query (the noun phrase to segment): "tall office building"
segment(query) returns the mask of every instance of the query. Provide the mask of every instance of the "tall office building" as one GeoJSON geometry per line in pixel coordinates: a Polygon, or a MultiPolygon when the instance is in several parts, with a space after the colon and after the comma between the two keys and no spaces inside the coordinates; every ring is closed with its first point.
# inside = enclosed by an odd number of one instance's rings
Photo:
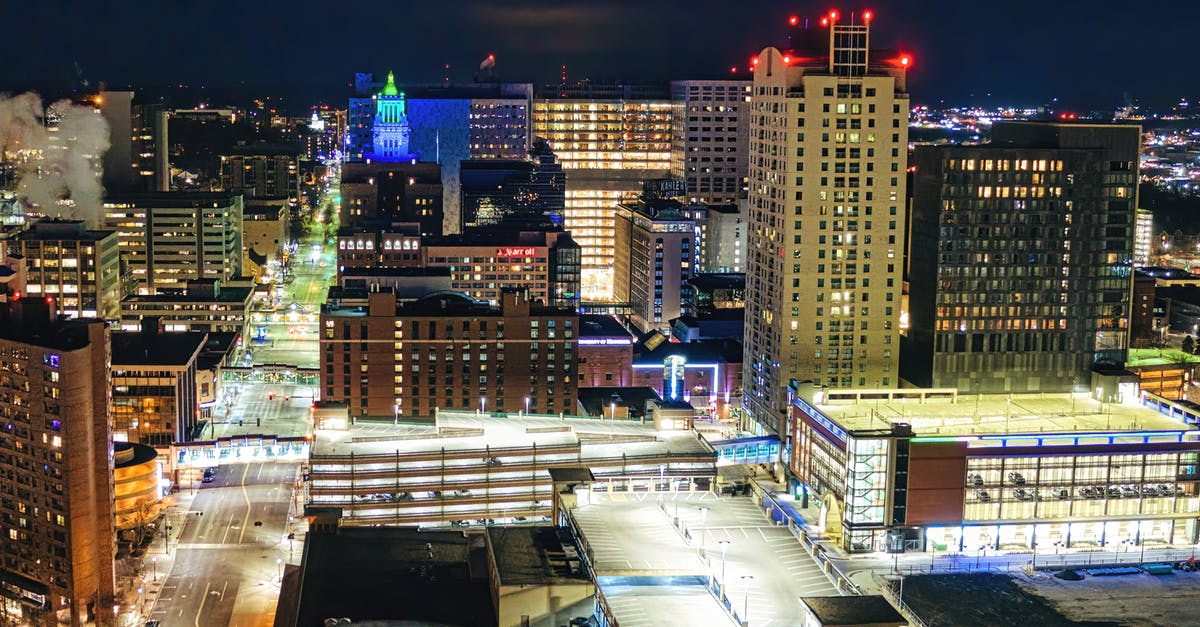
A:
{"type": "Polygon", "coordinates": [[[110,195],[104,204],[105,228],[118,231],[121,263],[137,294],[152,294],[160,288],[185,288],[189,280],[212,279],[228,282],[241,275],[243,254],[242,243],[243,198],[241,194],[200,192],[172,192],[122,195],[110,195]]]}
{"type": "Polygon", "coordinates": [[[501,223],[520,223],[531,226],[544,225],[562,226],[563,220],[566,180],[561,166],[547,142],[539,138],[530,152],[529,159],[473,159],[460,162],[461,170],[462,230],[501,223]]]}
{"type": "Polygon", "coordinates": [[[103,321],[54,320],[53,311],[42,298],[24,298],[0,306],[0,411],[9,427],[0,431],[0,546],[0,622],[24,625],[114,625],[115,575],[114,471],[111,408],[108,398],[109,334],[103,321]]]}
{"type": "Polygon", "coordinates": [[[1152,212],[1144,209],[1137,209],[1135,218],[1133,263],[1135,267],[1145,267],[1150,266],[1154,248],[1154,221],[1152,212]]]}
{"type": "Polygon", "coordinates": [[[341,200],[340,225],[356,228],[388,228],[401,224],[418,224],[421,235],[441,235],[443,231],[443,195],[441,169],[437,163],[372,161],[347,163],[343,166],[340,181],[341,200]]]}
{"type": "Polygon", "coordinates": [[[297,149],[286,146],[248,146],[237,148],[220,157],[220,178],[223,191],[243,193],[246,198],[263,198],[286,199],[293,203],[298,203],[300,198],[299,153],[297,149]]]}
{"type": "Polygon", "coordinates": [[[696,271],[695,248],[698,244],[695,234],[695,221],[686,216],[680,203],[673,200],[646,198],[638,201],[622,203],[617,209],[614,243],[614,293],[616,301],[630,303],[632,324],[643,332],[658,331],[668,334],[672,320],[691,312],[689,281],[696,271]]]}
{"type": "Polygon", "coordinates": [[[783,435],[789,381],[808,380],[827,388],[889,388],[898,385],[898,327],[906,185],[908,98],[904,82],[909,56],[886,55],[869,48],[870,23],[844,24],[826,15],[823,28],[798,28],[791,37],[792,49],[767,48],[756,58],[751,109],[744,391],[745,408],[764,430],[783,435]]]}
{"type": "Polygon", "coordinates": [[[169,191],[170,177],[168,141],[168,110],[162,105],[138,102],[134,91],[103,91],[93,100],[110,128],[110,145],[103,157],[103,183],[107,191],[127,192],[142,191],[169,191]]]}
{"type": "Polygon", "coordinates": [[[902,361],[905,379],[921,386],[952,387],[967,393],[1056,392],[1090,385],[1093,364],[1122,365],[1128,344],[1140,128],[1135,125],[1114,125],[999,122],[994,125],[991,143],[977,146],[919,147],[916,151],[909,277],[909,323],[902,361]]]}
{"type": "Polygon", "coordinates": [[[375,160],[371,157],[378,102],[384,91],[395,90],[404,96],[404,110],[408,131],[408,149],[420,160],[440,165],[442,202],[445,212],[444,233],[456,233],[462,221],[457,211],[461,205],[459,162],[469,159],[523,159],[530,147],[529,126],[529,110],[532,93],[532,85],[520,83],[486,82],[458,85],[396,85],[392,78],[392,88],[374,82],[372,74],[356,74],[355,95],[349,102],[349,127],[346,161],[375,160]]]}
{"type": "Polygon", "coordinates": [[[83,221],[46,218],[33,224],[31,228],[10,239],[9,252],[24,257],[26,290],[27,295],[50,298],[57,313],[74,317],[114,320],[118,317],[123,290],[120,273],[118,232],[109,230],[87,230],[83,221]]]}
{"type": "Polygon", "coordinates": [[[715,205],[735,204],[744,194],[748,165],[747,152],[750,122],[751,80],[689,80],[671,82],[672,138],[670,169],[672,177],[685,181],[689,202],[715,205]]]}
{"type": "Polygon", "coordinates": [[[533,105],[533,134],[549,141],[567,175],[564,225],[583,249],[582,289],[584,300],[601,301],[612,299],[614,291],[613,252],[616,207],[622,200],[634,200],[641,190],[643,180],[665,177],[670,168],[671,150],[671,102],[664,84],[598,83],[584,81],[576,84],[546,86],[537,96],[533,105]]]}

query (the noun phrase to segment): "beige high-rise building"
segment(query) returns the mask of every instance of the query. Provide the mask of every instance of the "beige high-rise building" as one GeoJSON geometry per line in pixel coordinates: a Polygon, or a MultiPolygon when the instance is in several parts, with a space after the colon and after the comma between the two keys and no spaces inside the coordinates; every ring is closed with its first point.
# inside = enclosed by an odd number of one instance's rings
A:
{"type": "Polygon", "coordinates": [[[581,290],[584,301],[605,301],[613,298],[615,213],[619,202],[636,199],[644,180],[664,177],[670,169],[672,120],[671,104],[665,85],[609,84],[584,81],[576,84],[543,89],[533,103],[533,134],[549,141],[566,173],[564,225],[582,248],[581,290]]]}
{"type": "Polygon", "coordinates": [[[870,23],[842,23],[826,15],[820,27],[794,30],[790,39],[793,50],[766,49],[756,58],[751,106],[744,391],[746,409],[762,431],[784,434],[789,382],[806,380],[826,388],[892,388],[898,385],[899,326],[909,105],[904,78],[911,58],[901,54],[884,55],[870,48],[870,23]]]}

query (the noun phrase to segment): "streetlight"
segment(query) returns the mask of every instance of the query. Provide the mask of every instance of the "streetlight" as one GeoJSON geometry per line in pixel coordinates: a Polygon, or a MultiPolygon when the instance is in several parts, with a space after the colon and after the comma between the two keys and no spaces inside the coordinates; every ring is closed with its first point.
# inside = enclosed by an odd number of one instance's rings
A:
{"type": "Polygon", "coordinates": [[[721,566],[721,585],[724,585],[726,570],[725,568],[726,564],[726,553],[731,541],[727,539],[724,539],[717,542],[721,548],[722,565],[721,566]]]}
{"type": "Polygon", "coordinates": [[[279,570],[279,576],[280,582],[282,579],[282,572],[283,568],[282,564],[283,562],[282,558],[277,557],[276,560],[277,565],[279,570]]]}
{"type": "Polygon", "coordinates": [[[151,559],[152,564],[153,578],[154,581],[157,582],[157,557],[153,556],[151,559]]]}
{"type": "Polygon", "coordinates": [[[525,413],[528,414],[530,413],[530,409],[531,399],[528,395],[524,398],[525,408],[525,413]]]}
{"type": "Polygon", "coordinates": [[[743,575],[741,578],[744,583],[744,605],[742,619],[742,625],[749,625],[748,616],[748,595],[750,582],[754,579],[754,575],[743,575]]]}
{"type": "Polygon", "coordinates": [[[701,516],[701,527],[700,531],[701,537],[701,554],[706,556],[705,545],[705,539],[706,541],[705,530],[706,518],[710,508],[706,506],[700,506],[698,510],[701,516]]]}
{"type": "Polygon", "coordinates": [[[485,414],[486,410],[486,397],[481,397],[481,407],[480,412],[485,414]]]}

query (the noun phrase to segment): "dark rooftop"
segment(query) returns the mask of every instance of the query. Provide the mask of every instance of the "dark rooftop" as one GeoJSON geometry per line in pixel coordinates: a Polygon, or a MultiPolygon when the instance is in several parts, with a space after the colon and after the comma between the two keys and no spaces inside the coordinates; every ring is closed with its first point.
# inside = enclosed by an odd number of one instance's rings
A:
{"type": "Polygon", "coordinates": [[[1174,286],[1161,287],[1155,288],[1155,295],[1156,299],[1169,299],[1173,301],[1178,301],[1200,306],[1200,285],[1172,285],[1174,286]]]}
{"type": "Polygon", "coordinates": [[[376,268],[347,267],[339,271],[343,278],[370,277],[429,277],[450,276],[450,267],[410,267],[376,268]]]}
{"type": "Polygon", "coordinates": [[[129,295],[122,299],[123,302],[148,303],[155,303],[159,302],[168,303],[199,302],[208,303],[214,302],[225,303],[239,303],[249,300],[254,288],[246,287],[233,287],[221,286],[219,292],[215,297],[197,294],[187,290],[178,290],[164,289],[153,295],[129,295]]]}
{"type": "Polygon", "coordinates": [[[82,221],[57,219],[43,219],[33,224],[30,228],[15,235],[14,239],[20,241],[38,240],[43,241],[61,240],[66,241],[98,241],[117,236],[117,231],[105,230],[87,230],[82,221]]]}
{"type": "Polygon", "coordinates": [[[688,280],[689,284],[703,290],[730,289],[745,289],[746,279],[744,273],[707,273],[695,275],[688,280]]]}
{"type": "Polygon", "coordinates": [[[739,363],[743,360],[742,343],[732,339],[707,339],[690,342],[661,342],[651,351],[643,342],[635,345],[633,363],[638,364],[649,363],[662,364],[667,357],[674,355],[684,356],[689,363],[739,363]]]}
{"type": "Polygon", "coordinates": [[[108,194],[105,200],[105,204],[131,204],[144,207],[189,207],[215,204],[223,206],[227,206],[236,202],[236,198],[242,195],[238,192],[139,192],[137,193],[116,193],[108,194]]]}
{"type": "Polygon", "coordinates": [[[1135,270],[1135,274],[1149,276],[1158,279],[1169,279],[1178,280],[1185,279],[1200,280],[1200,275],[1191,273],[1179,268],[1159,267],[1141,267],[1135,270]]]}
{"type": "Polygon", "coordinates": [[[628,338],[632,339],[633,335],[614,317],[610,315],[581,315],[578,334],[580,338],[628,338]]]}
{"type": "Polygon", "coordinates": [[[60,350],[76,350],[89,345],[89,326],[95,324],[104,324],[103,321],[91,319],[71,319],[54,317],[46,300],[39,298],[23,298],[0,304],[0,338],[60,350]]]}
{"type": "Polygon", "coordinates": [[[141,464],[155,459],[158,455],[156,450],[152,447],[138,443],[124,442],[114,442],[114,467],[118,469],[141,464]]]}
{"type": "Polygon", "coordinates": [[[863,625],[908,625],[908,621],[881,595],[854,596],[801,597],[801,601],[811,610],[821,624],[842,626],[863,625]]]}
{"type": "Polygon", "coordinates": [[[495,625],[495,620],[485,571],[472,578],[471,546],[462,532],[426,532],[411,528],[343,528],[335,534],[310,533],[306,541],[297,625],[301,627],[320,627],[328,617],[347,617],[358,623],[372,620],[393,621],[422,621],[433,624],[469,627],[495,625]]]}
{"type": "Polygon", "coordinates": [[[500,585],[542,585],[558,583],[572,583],[587,582],[588,578],[579,561],[569,564],[563,550],[564,546],[572,544],[569,536],[561,539],[555,526],[517,526],[512,527],[492,527],[487,529],[488,541],[497,570],[500,585]]]}
{"type": "Polygon", "coordinates": [[[609,414],[610,403],[615,403],[619,406],[623,405],[628,408],[630,417],[634,418],[644,416],[647,401],[661,402],[661,398],[653,388],[647,387],[580,387],[577,392],[579,403],[587,415],[598,416],[604,416],[609,414]]]}
{"type": "Polygon", "coordinates": [[[205,343],[208,334],[204,332],[171,332],[147,333],[140,331],[131,332],[111,332],[112,366],[185,366],[196,357],[205,343]]]}

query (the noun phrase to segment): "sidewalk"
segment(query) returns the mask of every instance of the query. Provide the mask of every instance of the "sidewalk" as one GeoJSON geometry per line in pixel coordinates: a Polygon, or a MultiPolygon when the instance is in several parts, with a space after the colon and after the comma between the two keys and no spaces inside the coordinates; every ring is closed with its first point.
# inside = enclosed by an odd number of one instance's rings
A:
{"type": "Polygon", "coordinates": [[[176,554],[175,544],[187,521],[186,517],[194,497],[194,490],[187,486],[187,478],[181,478],[184,485],[176,492],[163,498],[165,505],[152,541],[136,565],[133,573],[118,577],[117,588],[120,610],[117,619],[117,626],[141,626],[150,616],[161,589],[173,567],[176,554]]]}

